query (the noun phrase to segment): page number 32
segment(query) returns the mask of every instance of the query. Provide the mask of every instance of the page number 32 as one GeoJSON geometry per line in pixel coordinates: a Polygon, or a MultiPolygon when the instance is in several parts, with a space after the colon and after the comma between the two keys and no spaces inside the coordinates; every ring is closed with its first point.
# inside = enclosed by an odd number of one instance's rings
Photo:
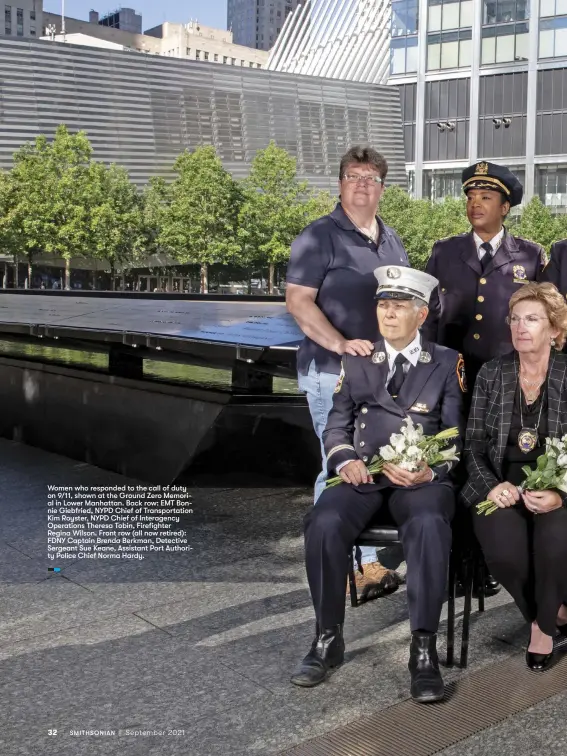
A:
{"type": "Polygon", "coordinates": [[[48,735],[52,736],[57,735],[57,729],[48,729],[48,735]]]}

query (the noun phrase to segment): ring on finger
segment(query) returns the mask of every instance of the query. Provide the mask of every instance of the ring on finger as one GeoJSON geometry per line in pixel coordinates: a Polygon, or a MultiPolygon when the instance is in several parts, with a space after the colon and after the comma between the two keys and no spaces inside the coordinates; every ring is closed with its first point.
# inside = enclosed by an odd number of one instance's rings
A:
{"type": "Polygon", "coordinates": [[[501,494],[507,497],[510,496],[510,492],[511,493],[508,489],[504,489],[501,494]]]}

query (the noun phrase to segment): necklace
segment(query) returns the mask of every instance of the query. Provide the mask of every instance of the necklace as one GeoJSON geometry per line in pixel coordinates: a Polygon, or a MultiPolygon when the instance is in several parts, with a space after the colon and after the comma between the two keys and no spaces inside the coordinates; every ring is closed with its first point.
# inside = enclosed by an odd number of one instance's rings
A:
{"type": "Polygon", "coordinates": [[[518,435],[517,444],[521,452],[526,454],[532,451],[538,443],[538,432],[543,406],[543,397],[545,390],[542,393],[539,413],[536,427],[532,428],[524,427],[522,404],[522,390],[520,386],[520,413],[521,429],[518,435]]]}
{"type": "Polygon", "coordinates": [[[545,378],[541,380],[537,381],[530,381],[522,375],[520,375],[521,380],[527,385],[532,386],[536,386],[539,388],[545,379],[545,378]]]}

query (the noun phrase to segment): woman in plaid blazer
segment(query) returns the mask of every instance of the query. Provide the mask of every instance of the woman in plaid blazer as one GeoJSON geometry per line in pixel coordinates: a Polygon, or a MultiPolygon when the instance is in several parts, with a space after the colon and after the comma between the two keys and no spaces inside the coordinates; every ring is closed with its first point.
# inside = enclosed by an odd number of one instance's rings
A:
{"type": "Polygon", "coordinates": [[[484,364],[476,380],[466,435],[465,451],[468,479],[461,494],[466,505],[472,507],[474,528],[492,574],[509,592],[532,627],[525,660],[531,669],[542,671],[550,668],[556,661],[558,650],[567,645],[567,498],[557,490],[519,493],[518,488],[524,478],[521,466],[535,467],[538,456],[544,452],[546,437],[562,438],[567,432],[567,356],[561,352],[567,337],[567,304],[552,283],[526,283],[510,298],[508,319],[514,352],[484,364]],[[500,508],[489,516],[477,515],[475,505],[488,498],[500,508]]]}

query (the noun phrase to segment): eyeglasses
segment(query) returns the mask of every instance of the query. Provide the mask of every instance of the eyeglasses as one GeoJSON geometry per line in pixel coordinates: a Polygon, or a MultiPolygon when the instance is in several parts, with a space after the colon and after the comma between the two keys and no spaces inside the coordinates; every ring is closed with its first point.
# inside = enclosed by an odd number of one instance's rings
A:
{"type": "Polygon", "coordinates": [[[360,184],[371,184],[382,185],[385,181],[379,176],[374,176],[351,174],[344,174],[343,179],[348,183],[353,184],[357,183],[360,184]]]}
{"type": "Polygon", "coordinates": [[[506,317],[506,323],[512,327],[518,327],[521,321],[523,321],[526,328],[536,328],[540,322],[544,321],[548,321],[548,317],[542,317],[534,315],[530,315],[522,316],[513,315],[506,317]]]}

